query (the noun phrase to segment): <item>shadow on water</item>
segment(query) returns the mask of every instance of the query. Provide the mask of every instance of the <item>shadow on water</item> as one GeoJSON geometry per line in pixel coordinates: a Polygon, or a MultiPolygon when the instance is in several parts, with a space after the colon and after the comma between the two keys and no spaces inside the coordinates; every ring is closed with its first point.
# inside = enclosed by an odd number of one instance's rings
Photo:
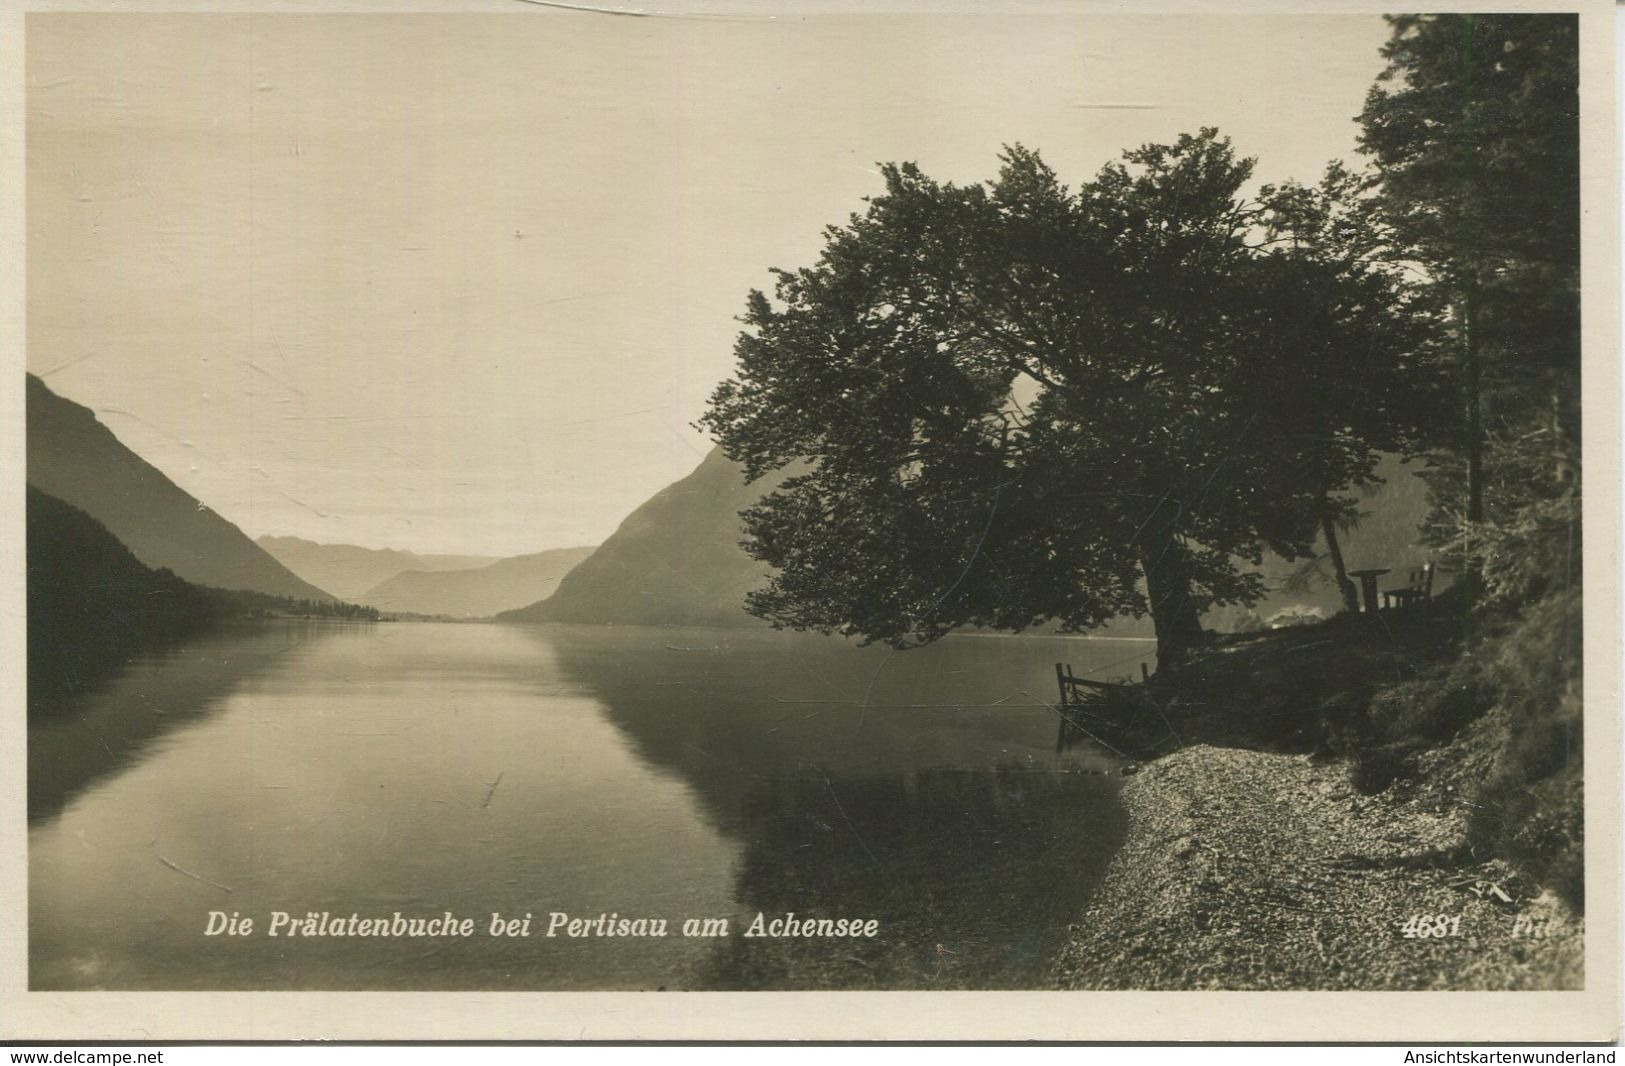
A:
{"type": "Polygon", "coordinates": [[[31,694],[29,707],[27,800],[30,825],[53,817],[92,785],[143,761],[173,733],[208,716],[248,680],[276,663],[286,651],[329,637],[341,623],[288,620],[233,623],[175,646],[135,657],[126,666],[87,689],[68,695],[31,694]]]}
{"type": "Polygon", "coordinates": [[[591,690],[646,763],[686,780],[719,830],[740,842],[730,937],[719,940],[697,979],[703,988],[1041,988],[1069,921],[1079,914],[1126,831],[1111,759],[1094,748],[1055,753],[1055,714],[1030,692],[1050,676],[1056,652],[1097,665],[1139,650],[1103,642],[969,638],[899,656],[816,637],[716,630],[592,632],[549,626],[544,632],[565,676],[591,690]],[[798,917],[878,919],[880,932],[872,939],[783,939],[742,937],[758,912],[770,921],[793,911],[798,917]]]}
{"type": "Polygon", "coordinates": [[[746,931],[758,912],[770,921],[787,915],[878,918],[880,932],[872,939],[817,940],[731,937],[710,962],[709,988],[1028,988],[1041,985],[1067,928],[1086,902],[1125,833],[1125,819],[1100,778],[1077,773],[947,769],[845,778],[818,775],[772,781],[746,804],[748,831],[736,889],[743,911],[734,928],[746,931]]]}

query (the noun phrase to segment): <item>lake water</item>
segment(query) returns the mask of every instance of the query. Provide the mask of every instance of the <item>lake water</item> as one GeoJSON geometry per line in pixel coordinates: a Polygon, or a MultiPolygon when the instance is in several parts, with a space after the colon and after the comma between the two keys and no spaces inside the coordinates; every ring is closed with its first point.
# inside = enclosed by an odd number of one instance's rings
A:
{"type": "Polygon", "coordinates": [[[1112,761],[1097,750],[1055,751],[1054,662],[1103,678],[1135,676],[1149,642],[964,636],[901,654],[815,636],[747,630],[287,622],[234,629],[136,663],[91,693],[37,715],[29,728],[30,975],[34,989],[573,989],[1042,988],[1067,923],[1076,919],[1124,831],[1112,761]],[[473,937],[265,936],[271,913],[474,918],[473,937]],[[759,912],[769,918],[875,918],[875,938],[790,940],[741,936],[759,912]],[[550,913],[668,920],[668,937],[546,937],[550,913]],[[211,910],[255,919],[251,936],[204,935],[211,910]],[[530,937],[490,937],[491,914],[532,919],[530,937]],[[729,937],[682,936],[685,918],[726,918],[729,937]]]}

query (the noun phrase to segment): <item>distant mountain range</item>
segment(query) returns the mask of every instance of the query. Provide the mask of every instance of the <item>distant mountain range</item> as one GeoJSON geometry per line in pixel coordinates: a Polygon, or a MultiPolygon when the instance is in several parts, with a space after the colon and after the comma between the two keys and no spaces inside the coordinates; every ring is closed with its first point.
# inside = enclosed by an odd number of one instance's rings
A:
{"type": "Polygon", "coordinates": [[[374,549],[345,544],[324,544],[294,536],[260,536],[255,542],[296,575],[347,600],[381,606],[367,597],[372,590],[399,574],[410,571],[432,572],[478,569],[500,561],[500,557],[471,555],[427,555],[392,549],[374,549]]]}
{"type": "Polygon", "coordinates": [[[744,594],[765,584],[771,569],[747,555],[738,545],[742,535],[737,513],[755,503],[771,486],[766,482],[746,485],[739,466],[714,448],[693,473],[663,490],[633,511],[601,546],[567,575],[551,598],[499,616],[501,620],[643,625],[765,626],[742,607],[744,594]]]}
{"type": "MultiPolygon", "coordinates": [[[[499,615],[500,621],[643,625],[765,626],[743,610],[744,595],[766,584],[771,570],[738,547],[743,535],[737,513],[753,505],[779,482],[773,477],[747,486],[741,467],[714,448],[693,473],[663,490],[632,512],[608,540],[567,575],[551,598],[499,615]]],[[[1348,568],[1387,567],[1395,572],[1388,585],[1402,583],[1405,569],[1418,566],[1429,556],[1416,542],[1418,525],[1426,509],[1425,484],[1413,475],[1416,468],[1388,457],[1377,470],[1386,481],[1373,489],[1360,506],[1371,515],[1341,540],[1348,568]]],[[[1267,555],[1261,570],[1270,593],[1250,609],[1217,608],[1204,619],[1209,628],[1227,630],[1255,624],[1286,608],[1313,608],[1330,616],[1342,606],[1327,558],[1294,562],[1267,555]]],[[[1096,632],[1102,635],[1152,637],[1151,620],[1125,617],[1096,632]]]]}
{"type": "MultiPolygon", "coordinates": [[[[763,626],[743,609],[745,594],[766,584],[771,569],[743,552],[740,515],[780,482],[775,476],[747,485],[740,467],[714,448],[693,472],[640,505],[600,547],[553,550],[505,559],[320,544],[297,537],[262,537],[257,544],[128,449],[86,408],[55,395],[40,379],[27,376],[27,461],[29,485],[82,511],[148,569],[166,569],[192,584],[301,600],[330,601],[336,596],[391,612],[531,622],[682,626],[763,626]]],[[[1416,543],[1416,528],[1426,508],[1424,484],[1393,458],[1377,471],[1386,479],[1362,503],[1370,516],[1342,539],[1349,568],[1384,567],[1394,571],[1385,586],[1396,585],[1428,556],[1416,543]]],[[[1312,608],[1331,615],[1341,604],[1326,559],[1295,563],[1268,556],[1261,568],[1271,593],[1252,609],[1220,608],[1208,614],[1207,625],[1220,630],[1256,625],[1285,608],[1312,608]]],[[[1104,629],[1111,636],[1150,636],[1150,619],[1122,618],[1104,629]]]]}
{"type": "Polygon", "coordinates": [[[508,558],[471,555],[432,555],[392,549],[373,549],[344,544],[324,544],[296,537],[261,536],[257,543],[300,577],[340,592],[346,599],[388,612],[484,619],[550,596],[570,569],[594,552],[592,547],[558,549],[508,558]]]}
{"type": "Polygon", "coordinates": [[[27,483],[81,510],[93,518],[148,568],[167,569],[188,582],[222,589],[247,590],[293,599],[332,600],[330,593],[298,577],[229,522],[174,484],[171,480],[121,443],[87,408],[56,395],[38,377],[29,374],[26,393],[27,483]]]}
{"type": "Polygon", "coordinates": [[[595,552],[591,546],[547,551],[500,560],[480,568],[436,571],[412,570],[399,573],[361,595],[359,601],[385,611],[484,619],[552,595],[568,572],[595,552]]]}

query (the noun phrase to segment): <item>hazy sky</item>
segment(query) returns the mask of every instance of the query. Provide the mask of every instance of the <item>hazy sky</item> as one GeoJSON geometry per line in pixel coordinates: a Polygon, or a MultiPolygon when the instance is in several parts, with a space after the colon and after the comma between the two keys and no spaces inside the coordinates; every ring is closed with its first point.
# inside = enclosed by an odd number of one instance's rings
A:
{"type": "Polygon", "coordinates": [[[62,395],[92,407],[122,440],[245,531],[429,551],[509,554],[601,541],[636,504],[693,468],[710,444],[689,426],[726,373],[746,291],[769,284],[768,267],[805,265],[817,256],[823,226],[842,221],[880,187],[875,161],[915,159],[931,176],[968,182],[993,176],[1002,143],[1025,142],[1075,185],[1127,147],[1215,124],[1258,162],[1261,179],[1315,178],[1328,158],[1353,154],[1356,114],[1377,71],[1387,27],[1376,16],[825,16],[737,19],[612,17],[531,6],[512,14],[376,15],[42,14],[27,17],[28,365],[62,395]]]}

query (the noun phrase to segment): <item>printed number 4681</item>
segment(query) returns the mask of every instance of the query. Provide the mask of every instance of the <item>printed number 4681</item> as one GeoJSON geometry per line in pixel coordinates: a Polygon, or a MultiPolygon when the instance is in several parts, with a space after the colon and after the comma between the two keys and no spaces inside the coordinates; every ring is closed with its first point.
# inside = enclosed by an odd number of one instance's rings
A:
{"type": "Polygon", "coordinates": [[[1402,927],[1402,933],[1405,938],[1437,938],[1458,936],[1460,932],[1461,916],[1439,915],[1411,915],[1402,927]]]}

